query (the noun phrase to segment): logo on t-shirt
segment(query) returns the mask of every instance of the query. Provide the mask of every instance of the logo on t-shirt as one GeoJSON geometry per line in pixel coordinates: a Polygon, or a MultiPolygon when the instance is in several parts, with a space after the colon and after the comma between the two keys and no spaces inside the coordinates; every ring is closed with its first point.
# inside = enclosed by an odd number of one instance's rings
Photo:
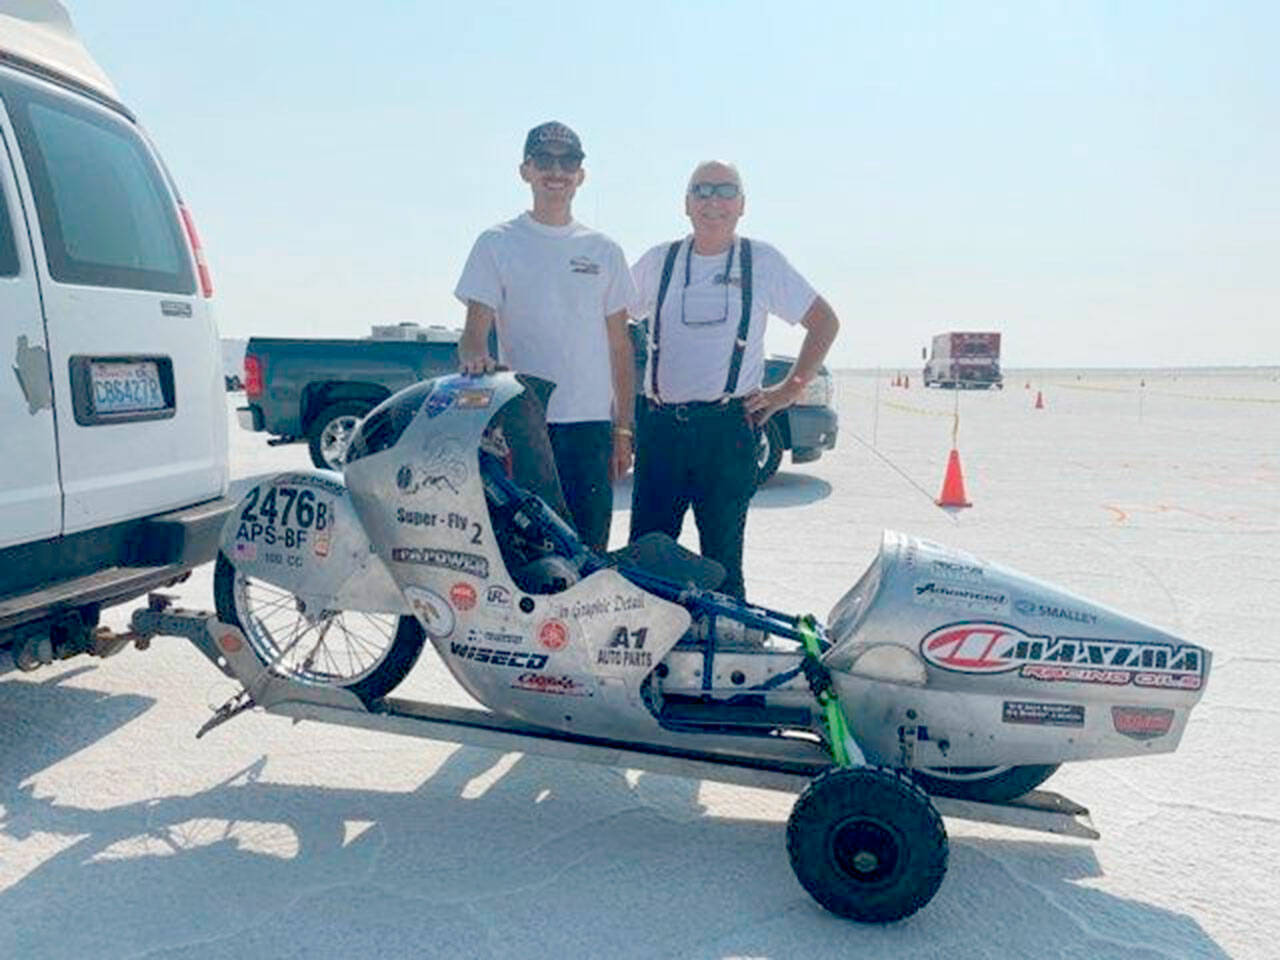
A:
{"type": "Polygon", "coordinates": [[[725,273],[716,273],[712,281],[714,285],[723,285],[727,284],[736,287],[741,288],[742,283],[740,275],[734,275],[726,277],[725,273]]]}
{"type": "Polygon", "coordinates": [[[570,261],[570,267],[572,272],[585,274],[596,275],[600,273],[601,268],[600,264],[585,256],[575,256],[570,261]]]}

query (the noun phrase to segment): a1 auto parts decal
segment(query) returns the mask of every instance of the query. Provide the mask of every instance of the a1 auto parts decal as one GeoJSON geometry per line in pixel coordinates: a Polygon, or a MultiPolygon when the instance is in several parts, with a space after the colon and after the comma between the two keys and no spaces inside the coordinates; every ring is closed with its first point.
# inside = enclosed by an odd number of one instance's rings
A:
{"type": "Polygon", "coordinates": [[[971,621],[948,624],[931,631],[919,643],[920,654],[929,664],[948,671],[969,674],[995,674],[1016,671],[1023,677],[1049,682],[1078,682],[1198,691],[1203,684],[1204,666],[1203,650],[1193,645],[1129,640],[1031,635],[1009,624],[990,621],[971,621]]]}

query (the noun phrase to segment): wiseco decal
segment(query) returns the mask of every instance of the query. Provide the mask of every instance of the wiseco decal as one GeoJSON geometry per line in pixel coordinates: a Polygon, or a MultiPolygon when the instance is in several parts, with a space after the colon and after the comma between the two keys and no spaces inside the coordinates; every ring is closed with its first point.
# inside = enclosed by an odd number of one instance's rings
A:
{"type": "Polygon", "coordinates": [[[931,632],[920,641],[921,655],[931,664],[950,671],[979,674],[1008,672],[1020,668],[1022,676],[1045,681],[1085,682],[1180,689],[1199,689],[1203,680],[1203,651],[1191,645],[1069,637],[1031,636],[1009,625],[991,622],[970,622],[947,625],[931,632]]]}

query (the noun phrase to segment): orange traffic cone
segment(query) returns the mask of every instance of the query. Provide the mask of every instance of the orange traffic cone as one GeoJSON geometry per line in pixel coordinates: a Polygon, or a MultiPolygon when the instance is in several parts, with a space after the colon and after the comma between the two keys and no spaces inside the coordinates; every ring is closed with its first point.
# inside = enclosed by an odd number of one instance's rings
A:
{"type": "Polygon", "coordinates": [[[1044,409],[1044,404],[1042,394],[1042,392],[1038,390],[1034,407],[1036,409],[1044,409]]]}
{"type": "Polygon", "coordinates": [[[944,481],[940,497],[936,502],[938,506],[965,508],[972,505],[966,498],[958,450],[953,447],[950,453],[944,477],[944,481]]]}

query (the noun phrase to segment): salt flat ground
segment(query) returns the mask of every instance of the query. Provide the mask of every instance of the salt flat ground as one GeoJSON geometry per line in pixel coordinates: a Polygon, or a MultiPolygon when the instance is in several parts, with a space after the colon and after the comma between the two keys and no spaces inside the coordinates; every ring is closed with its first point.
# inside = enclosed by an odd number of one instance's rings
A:
{"type": "MultiPolygon", "coordinates": [[[[954,428],[955,394],[890,387],[888,376],[839,375],[840,446],[813,465],[790,466],[757,495],[749,521],[746,577],[753,600],[785,610],[824,613],[873,558],[883,527],[930,537],[1063,585],[1214,649],[1214,673],[1177,754],[1064,767],[1048,785],[1088,805],[1104,838],[1094,844],[950,820],[951,869],[936,899],[915,917],[887,927],[859,926],[823,913],[795,882],[783,848],[791,797],[781,794],[463,748],[247,714],[197,742],[191,734],[234,689],[183,640],[157,640],[151,650],[0,677],[0,957],[659,957],[1275,957],[1280,939],[1280,804],[1275,745],[1280,728],[1280,371],[1012,374],[1004,392],[961,394],[957,438],[972,508],[953,516],[934,506],[954,428]]],[[[305,465],[302,446],[274,448],[231,424],[235,477],[305,465]]],[[[427,654],[400,692],[466,702],[437,659],[427,654]]],[[[177,590],[184,606],[211,608],[211,565],[177,590]]],[[[618,490],[614,540],[625,537],[628,488],[618,490]]],[[[125,607],[107,617],[123,627],[125,607]]]]}

